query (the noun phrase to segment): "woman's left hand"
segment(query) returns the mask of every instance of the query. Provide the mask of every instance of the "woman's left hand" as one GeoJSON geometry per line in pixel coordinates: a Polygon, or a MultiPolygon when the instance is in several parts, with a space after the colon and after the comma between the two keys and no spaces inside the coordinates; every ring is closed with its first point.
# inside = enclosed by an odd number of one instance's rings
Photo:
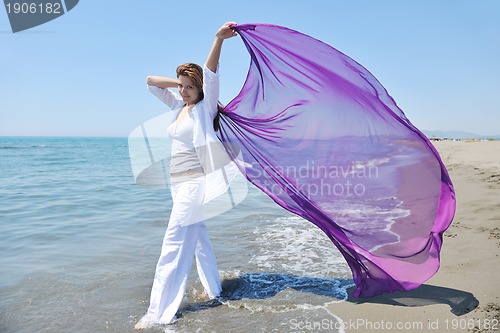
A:
{"type": "Polygon", "coordinates": [[[236,36],[237,34],[234,30],[229,27],[236,24],[236,22],[226,22],[224,25],[219,28],[216,34],[216,37],[223,40],[229,38],[236,36]]]}

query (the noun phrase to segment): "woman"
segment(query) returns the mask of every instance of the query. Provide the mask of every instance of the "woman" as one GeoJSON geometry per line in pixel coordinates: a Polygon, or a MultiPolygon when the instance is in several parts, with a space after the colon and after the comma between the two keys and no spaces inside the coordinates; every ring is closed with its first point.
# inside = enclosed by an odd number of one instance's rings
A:
{"type": "Polygon", "coordinates": [[[218,29],[204,68],[192,63],[181,65],[177,68],[177,79],[149,75],[147,82],[150,91],[171,108],[178,111],[176,119],[168,128],[168,134],[172,140],[172,157],[170,163],[171,188],[173,205],[159,260],[157,266],[151,294],[150,304],[146,315],[134,326],[137,330],[156,324],[167,324],[172,323],[183,298],[193,257],[196,257],[198,273],[206,294],[211,299],[218,297],[222,290],[215,255],[209,241],[206,227],[202,219],[202,205],[223,190],[223,186],[218,190],[211,185],[208,191],[206,184],[212,172],[206,161],[210,143],[216,141],[213,124],[217,111],[219,85],[217,69],[223,41],[237,34],[230,28],[236,22],[228,22],[218,29]],[[178,87],[180,98],[167,89],[178,87]]]}

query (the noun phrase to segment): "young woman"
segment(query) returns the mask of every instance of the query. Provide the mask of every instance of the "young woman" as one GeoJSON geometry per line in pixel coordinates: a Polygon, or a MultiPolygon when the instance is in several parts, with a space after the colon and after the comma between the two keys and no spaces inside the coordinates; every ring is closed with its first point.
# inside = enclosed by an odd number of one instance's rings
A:
{"type": "Polygon", "coordinates": [[[207,160],[214,160],[206,156],[210,154],[210,142],[217,142],[213,125],[217,112],[219,81],[217,71],[223,40],[237,35],[230,27],[236,22],[228,22],[218,29],[204,67],[189,63],[181,65],[177,68],[177,79],[149,75],[147,82],[150,91],[171,108],[177,111],[177,117],[168,128],[168,134],[172,140],[172,155],[170,163],[170,175],[173,204],[167,230],[164,238],[152,288],[149,308],[145,316],[134,326],[137,330],[156,324],[169,324],[176,319],[175,315],[183,298],[193,257],[196,257],[198,273],[206,294],[210,298],[215,298],[220,295],[221,285],[215,255],[208,238],[207,230],[202,217],[202,205],[224,190],[224,185],[214,181],[215,172],[211,172],[207,160]],[[178,88],[179,97],[167,88],[178,88]]]}

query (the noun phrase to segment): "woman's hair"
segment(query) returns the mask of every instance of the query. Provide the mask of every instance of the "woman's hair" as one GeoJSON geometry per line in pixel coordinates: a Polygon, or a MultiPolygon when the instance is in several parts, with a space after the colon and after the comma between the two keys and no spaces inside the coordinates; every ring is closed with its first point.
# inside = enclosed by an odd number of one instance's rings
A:
{"type": "MultiPolygon", "coordinates": [[[[182,76],[186,76],[190,78],[194,85],[198,90],[199,94],[199,98],[200,102],[204,97],[203,88],[203,69],[199,65],[192,63],[186,63],[177,67],[176,74],[177,72],[177,78],[182,75],[182,76]]],[[[220,118],[220,114],[223,110],[223,105],[219,102],[217,106],[217,113],[213,123],[214,128],[215,132],[219,130],[220,118]]]]}
{"type": "Polygon", "coordinates": [[[224,109],[224,106],[219,102],[218,101],[217,108],[217,113],[213,121],[213,127],[215,132],[217,132],[219,130],[220,126],[220,115],[224,109]]]}

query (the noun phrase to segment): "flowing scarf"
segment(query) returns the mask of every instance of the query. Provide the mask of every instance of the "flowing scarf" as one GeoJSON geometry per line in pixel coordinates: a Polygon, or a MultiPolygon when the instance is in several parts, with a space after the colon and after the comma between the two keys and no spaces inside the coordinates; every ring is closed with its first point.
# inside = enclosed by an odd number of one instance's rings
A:
{"type": "Polygon", "coordinates": [[[439,267],[439,258],[443,233],[451,223],[455,210],[455,197],[451,180],[439,155],[426,136],[412,124],[384,88],[371,73],[358,63],[329,45],[301,33],[280,26],[261,24],[244,24],[233,26],[241,37],[251,57],[250,67],[242,90],[225,108],[221,115],[219,136],[222,141],[239,147],[237,151],[230,153],[248,180],[268,195],[279,205],[313,223],[327,235],[339,250],[351,268],[356,289],[352,294],[356,297],[374,296],[382,293],[414,289],[434,275],[439,267]]]}

